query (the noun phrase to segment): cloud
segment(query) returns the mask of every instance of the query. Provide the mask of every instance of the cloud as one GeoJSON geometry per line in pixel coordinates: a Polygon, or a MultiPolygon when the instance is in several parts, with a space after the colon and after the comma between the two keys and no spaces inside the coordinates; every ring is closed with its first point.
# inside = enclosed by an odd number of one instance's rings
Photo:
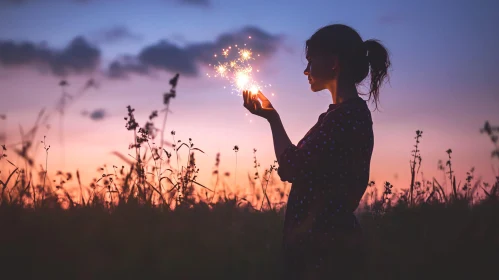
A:
{"type": "Polygon", "coordinates": [[[143,75],[147,75],[151,73],[148,67],[140,62],[139,60],[132,56],[126,55],[121,57],[117,60],[113,61],[109,66],[107,74],[109,78],[115,78],[119,79],[123,78],[127,78],[130,73],[140,74],[143,75]]]}
{"type": "Polygon", "coordinates": [[[65,76],[71,73],[79,73],[92,72],[98,67],[100,60],[100,50],[90,44],[82,37],[76,37],[69,43],[67,47],[61,50],[50,49],[46,45],[42,44],[36,45],[32,43],[28,42],[17,43],[12,41],[0,41],[0,63],[6,67],[28,65],[35,66],[44,71],[49,71],[58,76],[65,76]]]}
{"type": "Polygon", "coordinates": [[[108,115],[107,111],[104,110],[106,109],[96,109],[91,112],[85,111],[82,112],[83,117],[84,116],[88,116],[91,120],[98,121],[105,119],[108,115]]]}
{"type": "Polygon", "coordinates": [[[225,33],[217,37],[214,42],[210,42],[187,44],[183,48],[167,40],[163,40],[155,44],[143,48],[135,58],[130,56],[126,57],[112,63],[108,70],[108,76],[114,78],[127,78],[129,73],[148,74],[155,70],[163,70],[171,72],[177,72],[186,76],[195,77],[199,75],[199,63],[207,64],[216,62],[213,55],[222,49],[232,45],[239,44],[246,41],[250,43],[250,47],[254,53],[258,53],[263,59],[268,57],[275,53],[281,44],[282,40],[282,35],[272,35],[259,28],[250,26],[235,32],[229,33],[225,33]],[[247,40],[251,35],[251,41],[247,40]]]}
{"type": "Polygon", "coordinates": [[[127,27],[123,26],[117,26],[104,30],[99,31],[92,35],[94,42],[98,44],[102,43],[109,44],[125,41],[131,40],[132,41],[138,41],[142,40],[142,36],[138,34],[131,32],[127,27]]]}
{"type": "MultiPolygon", "coordinates": [[[[104,74],[110,78],[125,79],[131,74],[154,76],[159,71],[176,72],[185,76],[198,77],[201,64],[217,63],[213,55],[219,52],[224,48],[245,42],[249,43],[248,47],[252,49],[253,53],[258,53],[262,59],[268,58],[275,53],[282,44],[282,35],[276,35],[270,34],[259,28],[249,26],[236,31],[222,34],[210,42],[191,43],[180,46],[168,40],[162,40],[156,43],[146,46],[137,55],[122,55],[115,59],[108,65],[104,66],[104,74]]],[[[53,75],[65,77],[70,74],[92,73],[101,68],[101,50],[81,36],[77,36],[64,49],[60,50],[47,47],[46,44],[36,44],[29,42],[0,41],[0,66],[8,67],[23,66],[30,66],[45,72],[50,71],[53,75]]],[[[118,38],[128,33],[125,28],[120,30],[107,37],[118,38]]]]}

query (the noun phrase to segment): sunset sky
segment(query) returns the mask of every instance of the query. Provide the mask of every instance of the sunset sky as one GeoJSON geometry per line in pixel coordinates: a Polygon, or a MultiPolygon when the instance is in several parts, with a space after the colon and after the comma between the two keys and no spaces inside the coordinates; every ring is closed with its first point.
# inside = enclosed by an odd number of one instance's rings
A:
{"type": "MultiPolygon", "coordinates": [[[[171,103],[165,136],[171,142],[170,131],[176,130],[176,138],[187,142],[189,138],[207,154],[196,154],[201,182],[208,183],[217,152],[221,152],[221,170],[234,173],[236,157],[232,147],[238,145],[238,184],[247,185],[247,171],[252,172],[254,147],[261,166],[261,173],[275,161],[271,130],[266,120],[246,115],[242,97],[231,93],[225,81],[206,77],[206,73],[213,70],[207,66],[215,51],[252,36],[250,47],[261,55],[255,63],[262,80],[273,85],[264,91],[280,115],[290,139],[295,145],[333,101],[328,91],[312,93],[303,71],[306,66],[303,43],[320,27],[337,22],[356,28],[364,40],[377,38],[389,49],[393,65],[390,82],[382,88],[380,112],[373,112],[375,144],[371,167],[371,179],[381,184],[387,180],[400,189],[408,187],[410,174],[409,162],[417,129],[424,131],[420,146],[423,161],[421,169],[427,179],[443,177],[437,169],[438,159],[447,160],[446,150],[450,148],[458,181],[464,181],[469,168],[476,167],[475,175],[492,183],[494,172],[499,173],[499,162],[491,158],[492,144],[489,138],[479,132],[486,120],[499,125],[499,54],[499,38],[497,34],[499,1],[322,1],[266,0],[238,1],[214,0],[157,0],[145,1],[117,0],[0,0],[0,115],[7,115],[0,123],[0,144],[12,145],[20,140],[20,126],[27,132],[42,108],[53,109],[61,95],[60,80],[68,80],[67,92],[73,96],[93,77],[100,87],[88,89],[83,96],[68,107],[63,120],[63,142],[61,144],[59,116],[54,115],[49,129],[41,129],[35,140],[42,141],[44,134],[50,147],[48,159],[49,172],[80,170],[85,182],[98,175],[96,169],[104,164],[120,166],[124,163],[110,152],[131,153],[127,146],[133,141],[133,133],[125,129],[126,105],[135,107],[137,121],[143,126],[151,111],[163,109],[162,94],[170,89],[168,82],[176,72],[180,73],[176,97],[171,103]]],[[[37,153],[38,165],[46,160],[41,146],[37,153]]],[[[11,149],[7,153],[14,163],[21,165],[11,149]]],[[[13,169],[3,159],[0,170],[13,169]]],[[[160,128],[161,117],[155,122],[160,128]]]]}

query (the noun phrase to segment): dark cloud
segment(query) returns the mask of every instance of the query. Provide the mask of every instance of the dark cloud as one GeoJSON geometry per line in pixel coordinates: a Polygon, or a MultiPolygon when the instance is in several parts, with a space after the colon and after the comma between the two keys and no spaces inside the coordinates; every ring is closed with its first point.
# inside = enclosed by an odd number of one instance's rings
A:
{"type": "Polygon", "coordinates": [[[138,59],[145,65],[173,72],[181,72],[181,73],[189,76],[193,76],[197,75],[196,58],[193,53],[189,52],[188,49],[181,48],[166,41],[162,41],[154,45],[146,47],[139,53],[138,59]]]}
{"type": "Polygon", "coordinates": [[[116,26],[109,29],[96,32],[92,37],[94,38],[93,42],[100,43],[115,43],[128,40],[137,41],[142,40],[142,36],[134,33],[130,31],[127,27],[123,26],[116,26]]]}
{"type": "Polygon", "coordinates": [[[97,68],[100,61],[100,50],[90,44],[82,37],[76,37],[69,43],[67,47],[61,50],[51,49],[42,44],[38,45],[28,42],[17,43],[12,41],[0,41],[0,63],[6,67],[13,66],[30,65],[37,66],[43,70],[47,70],[58,76],[64,76],[73,73],[79,73],[92,72],[97,68]]]}
{"type": "Polygon", "coordinates": [[[215,62],[214,54],[219,52],[224,48],[245,42],[249,43],[248,47],[251,48],[254,53],[258,53],[263,58],[269,57],[276,52],[282,41],[282,36],[270,34],[256,27],[247,27],[235,32],[222,34],[213,42],[188,44],[182,47],[166,40],[163,40],[153,45],[145,47],[138,55],[135,59],[128,57],[127,61],[122,60],[111,63],[108,75],[113,78],[118,78],[127,77],[129,73],[148,74],[152,69],[157,69],[172,72],[177,72],[186,76],[196,77],[199,73],[199,63],[207,64],[215,62]]]}
{"type": "Polygon", "coordinates": [[[117,60],[113,61],[109,66],[107,75],[111,78],[124,79],[128,78],[129,74],[133,74],[148,75],[150,72],[149,68],[138,60],[137,58],[130,56],[122,56],[117,60]]]}
{"type": "MultiPolygon", "coordinates": [[[[256,27],[247,27],[234,32],[221,34],[212,42],[191,43],[180,46],[168,40],[163,40],[145,47],[136,55],[127,55],[119,57],[109,64],[105,74],[111,78],[126,78],[131,74],[154,76],[157,70],[179,73],[186,76],[197,77],[199,73],[201,64],[215,63],[217,58],[212,57],[215,53],[219,53],[223,48],[246,42],[255,54],[259,54],[263,59],[275,53],[282,43],[282,35],[272,35],[256,27]]],[[[101,59],[101,51],[83,37],[79,36],[75,38],[62,50],[50,48],[45,45],[28,42],[0,41],[0,66],[10,67],[15,66],[31,66],[53,74],[57,76],[66,76],[70,74],[90,73],[95,71],[99,68],[101,59]]],[[[108,37],[118,38],[128,34],[126,29],[121,28],[109,33],[108,37]]]]}
{"type": "Polygon", "coordinates": [[[82,115],[87,116],[91,119],[95,121],[99,121],[105,119],[108,115],[105,109],[97,109],[90,112],[86,111],[82,112],[82,115]]]}

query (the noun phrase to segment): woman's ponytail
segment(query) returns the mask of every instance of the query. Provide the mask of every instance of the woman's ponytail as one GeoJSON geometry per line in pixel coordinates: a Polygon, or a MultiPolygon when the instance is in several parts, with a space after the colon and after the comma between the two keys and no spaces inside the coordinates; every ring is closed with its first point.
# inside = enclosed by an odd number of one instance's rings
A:
{"type": "Polygon", "coordinates": [[[373,97],[377,108],[377,104],[379,100],[379,90],[385,79],[389,79],[388,73],[388,69],[391,65],[387,49],[377,40],[371,39],[364,42],[365,47],[367,51],[367,59],[369,63],[371,79],[370,86],[369,97],[369,101],[373,97]]]}

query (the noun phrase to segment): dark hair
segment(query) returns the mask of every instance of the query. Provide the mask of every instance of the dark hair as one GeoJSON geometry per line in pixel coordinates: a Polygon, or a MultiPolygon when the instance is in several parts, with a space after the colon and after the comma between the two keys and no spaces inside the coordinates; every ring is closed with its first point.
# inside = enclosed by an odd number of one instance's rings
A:
{"type": "Polygon", "coordinates": [[[311,36],[306,42],[306,51],[307,55],[337,55],[339,60],[341,78],[344,82],[358,84],[362,82],[370,72],[371,77],[369,95],[369,100],[373,97],[377,110],[377,104],[379,100],[379,90],[386,77],[388,79],[388,69],[391,65],[388,52],[384,46],[377,40],[371,39],[364,42],[356,30],[348,26],[341,24],[333,24],[320,29],[311,36]]]}

